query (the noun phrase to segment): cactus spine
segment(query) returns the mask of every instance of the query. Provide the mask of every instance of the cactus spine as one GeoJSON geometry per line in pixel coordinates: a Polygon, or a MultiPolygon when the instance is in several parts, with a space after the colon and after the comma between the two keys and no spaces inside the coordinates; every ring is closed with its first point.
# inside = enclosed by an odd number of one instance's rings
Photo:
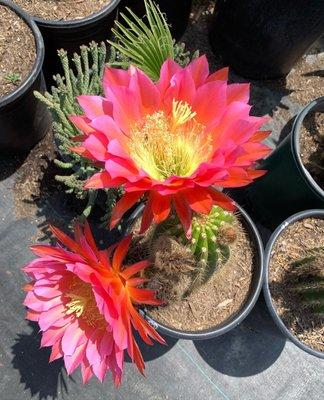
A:
{"type": "Polygon", "coordinates": [[[314,313],[320,315],[324,315],[324,247],[318,247],[305,251],[304,257],[294,262],[293,266],[295,267],[294,272],[298,275],[298,279],[295,285],[295,290],[300,294],[303,304],[307,307],[311,308],[314,313]]]}
{"type": "Polygon", "coordinates": [[[236,231],[233,225],[235,219],[234,214],[227,212],[218,206],[214,206],[209,215],[195,215],[192,220],[192,235],[190,240],[186,238],[181,225],[174,214],[166,221],[157,226],[153,235],[153,239],[158,235],[164,234],[175,237],[183,244],[189,246],[197,261],[197,267],[193,277],[192,283],[186,294],[187,295],[191,293],[193,289],[206,283],[219,268],[227,262],[230,256],[230,244],[236,240],[236,231]]]}

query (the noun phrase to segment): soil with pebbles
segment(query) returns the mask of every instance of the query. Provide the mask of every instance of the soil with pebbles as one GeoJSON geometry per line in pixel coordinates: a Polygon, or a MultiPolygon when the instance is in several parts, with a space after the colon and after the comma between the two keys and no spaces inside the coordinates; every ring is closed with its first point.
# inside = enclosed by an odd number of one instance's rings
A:
{"type": "Polygon", "coordinates": [[[295,272],[294,262],[304,257],[307,249],[317,248],[324,245],[324,219],[308,218],[296,222],[288,226],[279,237],[273,246],[269,268],[269,283],[270,291],[274,305],[281,319],[288,329],[302,342],[310,347],[319,351],[324,351],[324,317],[313,313],[312,308],[304,305],[301,296],[296,289],[296,285],[300,278],[295,272]]]}

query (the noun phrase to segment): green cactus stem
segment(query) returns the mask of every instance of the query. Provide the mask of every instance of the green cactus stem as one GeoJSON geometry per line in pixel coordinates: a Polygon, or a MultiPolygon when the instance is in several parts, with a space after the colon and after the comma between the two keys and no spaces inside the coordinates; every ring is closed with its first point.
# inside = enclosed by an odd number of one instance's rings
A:
{"type": "Polygon", "coordinates": [[[192,238],[188,240],[185,235],[182,227],[177,217],[173,214],[168,220],[156,226],[153,238],[163,234],[177,238],[183,245],[187,245],[195,256],[197,263],[197,267],[193,277],[192,283],[185,295],[185,297],[189,295],[193,289],[206,283],[219,268],[227,262],[230,256],[230,246],[236,239],[236,230],[234,226],[235,217],[233,213],[227,212],[218,206],[214,206],[209,215],[195,215],[192,220],[192,238]]]}
{"type": "Polygon", "coordinates": [[[298,277],[294,287],[296,291],[301,297],[303,305],[311,309],[315,314],[324,315],[324,247],[318,247],[305,251],[304,257],[294,262],[293,265],[295,267],[294,271],[298,277]]]}

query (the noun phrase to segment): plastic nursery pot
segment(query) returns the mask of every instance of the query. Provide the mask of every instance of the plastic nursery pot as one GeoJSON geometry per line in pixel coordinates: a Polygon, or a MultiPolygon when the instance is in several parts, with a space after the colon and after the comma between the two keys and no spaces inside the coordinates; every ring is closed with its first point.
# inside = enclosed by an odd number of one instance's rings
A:
{"type": "Polygon", "coordinates": [[[8,7],[13,11],[28,25],[32,32],[35,40],[36,50],[36,58],[29,76],[15,91],[5,96],[0,98],[0,151],[19,152],[23,152],[27,151],[43,137],[44,137],[49,128],[51,123],[51,119],[46,107],[34,98],[33,91],[45,92],[45,84],[42,72],[42,68],[44,57],[44,46],[42,37],[38,28],[28,15],[11,2],[4,0],[0,0],[0,5],[8,7]]]}
{"type": "Polygon", "coordinates": [[[279,316],[273,304],[270,290],[269,285],[269,265],[271,257],[272,250],[274,245],[276,241],[284,230],[290,225],[296,222],[296,221],[311,217],[315,217],[319,218],[324,219],[324,210],[318,209],[313,209],[300,212],[289,217],[284,222],[279,225],[270,238],[266,247],[264,261],[264,275],[263,292],[268,309],[277,326],[286,337],[297,346],[308,353],[320,358],[324,359],[324,352],[317,351],[308,346],[303,343],[293,335],[285,325],[279,316]]]}
{"type": "MultiPolygon", "coordinates": [[[[182,36],[185,31],[188,24],[191,10],[192,0],[155,0],[154,2],[159,6],[161,11],[166,14],[168,24],[170,24],[172,36],[176,39],[178,39],[182,36]]],[[[144,0],[121,0],[121,6],[130,7],[134,13],[141,17],[145,15],[145,11],[144,0]]],[[[123,12],[125,11],[122,9],[120,10],[123,12]]]]}
{"type": "Polygon", "coordinates": [[[213,20],[210,27],[209,37],[211,45],[215,52],[220,52],[226,63],[242,76],[254,79],[271,79],[281,77],[287,74],[298,60],[312,44],[324,32],[324,2],[319,0],[271,0],[217,0],[215,8],[213,20]]]}
{"type": "Polygon", "coordinates": [[[318,111],[324,111],[324,96],[308,104],[297,116],[294,122],[291,132],[277,148],[261,163],[260,168],[268,170],[268,172],[245,189],[245,194],[246,200],[249,206],[253,211],[253,215],[268,227],[273,229],[287,217],[299,211],[314,208],[324,208],[324,192],[312,177],[303,164],[300,155],[300,131],[305,117],[310,113],[318,111]]]}
{"type": "Polygon", "coordinates": [[[87,45],[92,41],[100,42],[108,39],[111,35],[111,29],[116,18],[118,5],[121,0],[107,0],[107,5],[100,11],[85,18],[65,21],[61,20],[47,20],[37,17],[33,17],[39,28],[43,36],[45,45],[45,49],[44,74],[47,85],[49,86],[53,83],[52,77],[58,73],[62,74],[62,69],[60,61],[57,55],[57,50],[64,48],[70,56],[75,52],[79,52],[81,44],[87,45]]]}
{"type": "MultiPolygon", "coordinates": [[[[150,317],[150,313],[145,310],[141,311],[150,324],[161,333],[172,337],[191,340],[205,340],[220,336],[230,331],[242,322],[248,315],[254,306],[259,296],[262,287],[263,269],[263,245],[258,231],[255,225],[247,213],[237,203],[236,206],[242,218],[242,221],[249,234],[251,239],[254,244],[255,252],[255,260],[253,276],[249,295],[241,309],[222,324],[205,330],[197,331],[189,331],[179,330],[160,323],[150,317]]],[[[141,217],[145,205],[141,202],[137,207],[128,217],[122,225],[122,231],[124,235],[130,233],[137,219],[141,217]]]]}

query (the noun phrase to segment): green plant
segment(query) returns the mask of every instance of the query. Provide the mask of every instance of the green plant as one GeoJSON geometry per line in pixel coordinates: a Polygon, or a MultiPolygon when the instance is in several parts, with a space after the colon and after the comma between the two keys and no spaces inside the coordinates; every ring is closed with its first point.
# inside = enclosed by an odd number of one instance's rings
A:
{"type": "Polygon", "coordinates": [[[192,283],[186,294],[187,295],[195,288],[206,283],[219,268],[227,262],[230,256],[230,246],[236,239],[236,230],[234,224],[235,219],[234,214],[226,211],[218,206],[214,206],[208,215],[196,214],[192,220],[192,234],[191,239],[187,239],[178,218],[174,215],[164,222],[156,226],[153,236],[153,239],[162,234],[177,238],[182,244],[187,245],[195,256],[197,263],[192,283]]]}
{"type": "MultiPolygon", "coordinates": [[[[56,175],[56,180],[65,184],[67,188],[66,193],[74,193],[78,199],[87,199],[87,203],[82,214],[86,218],[90,213],[97,199],[98,191],[92,190],[84,190],[84,184],[86,180],[96,172],[96,168],[88,160],[77,154],[70,151],[70,148],[76,145],[75,138],[80,133],[69,120],[69,115],[79,115],[83,113],[77,102],[77,96],[84,94],[91,95],[100,95],[103,93],[102,84],[104,69],[107,57],[107,50],[104,43],[98,44],[93,42],[88,46],[80,46],[80,54],[74,54],[71,63],[65,50],[59,50],[58,54],[63,68],[64,76],[58,75],[54,78],[56,82],[56,86],[52,86],[51,93],[47,92],[43,95],[39,92],[35,92],[35,96],[41,101],[45,103],[51,111],[53,119],[53,130],[55,142],[59,149],[62,159],[56,159],[54,163],[69,174],[63,175],[56,175]]],[[[111,189],[105,191],[106,195],[106,208],[108,215],[115,204],[121,193],[120,189],[111,189]]],[[[112,60],[115,56],[115,52],[112,49],[109,60],[112,60]]]]}
{"type": "Polygon", "coordinates": [[[7,82],[12,84],[17,85],[21,82],[22,79],[20,74],[16,73],[8,73],[4,78],[7,82]]]}
{"type": "Polygon", "coordinates": [[[115,22],[115,27],[112,31],[117,41],[109,41],[109,44],[118,51],[118,60],[111,65],[118,67],[127,68],[130,64],[134,64],[154,80],[158,80],[161,67],[164,61],[169,58],[176,60],[182,66],[187,65],[191,59],[199,56],[197,51],[191,57],[189,52],[185,51],[185,44],[177,44],[173,39],[169,27],[165,18],[155,3],[151,0],[145,0],[146,16],[146,21],[142,20],[129,8],[127,8],[128,16],[122,13],[120,14],[125,24],[118,21],[115,22]]]}
{"type": "Polygon", "coordinates": [[[315,314],[324,315],[324,247],[317,247],[306,251],[303,257],[293,263],[294,271],[297,275],[298,278],[295,284],[295,289],[300,295],[304,305],[312,309],[315,314]]]}
{"type": "MultiPolygon", "coordinates": [[[[108,53],[105,43],[98,44],[93,42],[88,46],[80,46],[80,54],[74,54],[71,60],[63,49],[58,51],[64,74],[54,76],[56,85],[51,87],[51,91],[44,94],[35,91],[35,96],[47,105],[53,115],[53,131],[56,144],[60,151],[61,159],[56,159],[55,164],[62,169],[62,175],[56,175],[56,180],[65,184],[67,193],[72,193],[79,199],[87,199],[87,203],[82,214],[84,218],[90,214],[98,196],[98,190],[83,190],[85,181],[96,172],[96,167],[83,157],[69,150],[76,145],[76,138],[80,133],[69,120],[69,115],[81,115],[82,111],[77,102],[77,96],[82,94],[93,95],[103,95],[102,83],[105,66],[127,68],[132,64],[142,69],[148,73],[154,64],[155,78],[158,79],[161,65],[169,57],[174,58],[181,65],[187,65],[198,53],[191,55],[185,48],[184,44],[176,44],[172,39],[169,28],[162,14],[152,1],[148,0],[145,4],[148,16],[146,24],[130,11],[133,21],[124,15],[124,20],[128,23],[130,30],[116,21],[119,31],[113,30],[120,43],[108,42],[112,45],[108,53]],[[142,58],[137,54],[145,48],[145,55],[146,49],[148,45],[147,52],[151,56],[142,58]],[[133,37],[133,43],[129,38],[133,37]]],[[[106,214],[103,219],[107,220],[113,207],[122,193],[122,189],[110,189],[105,191],[106,196],[105,203],[106,214]]]]}

